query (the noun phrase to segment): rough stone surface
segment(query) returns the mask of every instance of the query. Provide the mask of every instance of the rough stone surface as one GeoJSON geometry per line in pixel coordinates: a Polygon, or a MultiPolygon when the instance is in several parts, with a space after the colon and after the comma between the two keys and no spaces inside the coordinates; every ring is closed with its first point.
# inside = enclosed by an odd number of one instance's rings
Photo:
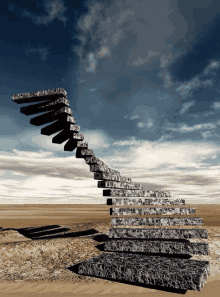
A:
{"type": "Polygon", "coordinates": [[[203,220],[202,218],[194,217],[160,217],[156,218],[152,217],[138,218],[140,217],[134,218],[136,217],[126,218],[117,218],[113,217],[112,219],[111,217],[111,225],[118,225],[116,226],[123,225],[132,225],[136,226],[141,225],[151,225],[149,226],[156,225],[160,225],[164,226],[169,225],[201,225],[203,224],[203,220]]]}
{"type": "Polygon", "coordinates": [[[208,233],[206,229],[199,229],[195,228],[189,229],[182,229],[184,228],[179,229],[159,228],[113,228],[109,230],[109,235],[108,233],[109,238],[122,238],[153,239],[182,239],[199,238],[203,238],[208,239],[208,233]]]}
{"type": "Polygon", "coordinates": [[[129,183],[120,182],[108,181],[98,181],[98,187],[101,188],[117,188],[132,189],[143,190],[143,186],[141,184],[129,183]]]}
{"type": "Polygon", "coordinates": [[[87,156],[91,155],[90,156],[94,155],[94,154],[93,150],[89,149],[83,148],[78,147],[76,153],[76,158],[85,158],[83,157],[87,156]]]}
{"type": "Polygon", "coordinates": [[[120,174],[120,172],[112,169],[110,168],[106,165],[101,165],[94,164],[90,165],[90,171],[93,172],[102,172],[113,173],[120,174]]]}
{"type": "Polygon", "coordinates": [[[114,252],[128,252],[159,253],[172,254],[205,255],[209,255],[209,247],[208,243],[198,243],[182,242],[160,241],[155,241],[151,240],[146,241],[140,240],[124,240],[117,239],[113,240],[110,240],[104,243],[104,250],[114,252]]]}
{"type": "Polygon", "coordinates": [[[136,284],[141,283],[167,287],[172,288],[190,290],[201,290],[210,272],[210,265],[208,261],[204,261],[185,259],[161,257],[159,256],[151,256],[134,254],[120,253],[104,253],[100,255],[79,263],[78,272],[79,274],[88,276],[108,278],[114,280],[128,281],[136,284]]]}
{"type": "Polygon", "coordinates": [[[59,119],[66,118],[67,115],[72,115],[72,110],[70,108],[64,107],[62,108],[61,108],[57,111],[52,111],[39,116],[35,117],[30,120],[30,123],[33,125],[39,126],[47,123],[52,122],[59,119]]]}
{"type": "Polygon", "coordinates": [[[185,205],[185,200],[183,199],[170,199],[152,198],[108,198],[107,201],[107,205],[185,205]]]}
{"type": "Polygon", "coordinates": [[[66,121],[60,120],[59,120],[54,123],[50,124],[50,125],[45,127],[41,129],[41,134],[45,135],[49,135],[48,136],[58,132],[59,131],[64,129],[69,131],[73,131],[77,133],[80,129],[80,127],[76,125],[70,123],[66,121]]]}
{"type": "Polygon", "coordinates": [[[103,196],[110,196],[114,197],[115,196],[124,197],[128,196],[129,197],[133,196],[136,197],[170,197],[170,192],[164,192],[152,191],[134,190],[115,189],[109,189],[107,190],[103,190],[103,196]]]}
{"type": "Polygon", "coordinates": [[[177,208],[171,207],[173,208],[161,207],[155,207],[147,208],[149,207],[146,207],[142,208],[110,208],[110,215],[134,215],[132,214],[141,215],[174,215],[172,214],[184,215],[195,214],[195,208],[177,208]]]}
{"type": "Polygon", "coordinates": [[[25,103],[42,101],[49,100],[55,100],[60,97],[65,97],[67,96],[67,92],[62,88],[58,88],[56,89],[51,89],[43,91],[38,91],[26,93],[16,94],[13,95],[12,100],[16,103],[20,104],[25,103]]]}
{"type": "Polygon", "coordinates": [[[86,164],[90,165],[90,164],[105,165],[105,163],[95,156],[93,157],[94,156],[90,156],[85,158],[84,159],[86,163],[86,164]]]}
{"type": "Polygon", "coordinates": [[[106,180],[115,181],[131,183],[132,180],[129,178],[123,177],[119,175],[121,174],[109,174],[105,172],[95,172],[94,175],[94,179],[99,180],[106,180]]]}
{"type": "Polygon", "coordinates": [[[69,107],[70,103],[69,102],[66,98],[62,97],[64,98],[60,98],[54,101],[45,101],[41,103],[36,104],[22,107],[20,108],[20,112],[26,115],[30,115],[35,114],[52,110],[56,110],[61,108],[65,106],[69,107]]]}
{"type": "Polygon", "coordinates": [[[80,148],[84,147],[82,148],[88,148],[88,142],[84,141],[78,141],[77,143],[77,147],[82,147],[80,148]]]}

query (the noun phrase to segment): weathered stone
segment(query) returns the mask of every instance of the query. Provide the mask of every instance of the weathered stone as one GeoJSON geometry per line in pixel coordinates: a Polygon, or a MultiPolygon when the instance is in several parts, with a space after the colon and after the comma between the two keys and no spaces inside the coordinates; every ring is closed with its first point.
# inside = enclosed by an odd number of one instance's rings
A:
{"type": "Polygon", "coordinates": [[[117,253],[104,253],[102,254],[79,263],[78,272],[79,274],[89,276],[106,278],[114,280],[127,281],[137,284],[146,284],[178,289],[193,290],[201,291],[207,278],[210,273],[210,265],[208,261],[192,260],[188,259],[172,258],[156,256],[150,256],[137,254],[117,253]]]}
{"type": "Polygon", "coordinates": [[[87,157],[86,156],[85,161],[88,165],[92,164],[103,165],[107,165],[105,163],[95,156],[93,157],[92,155],[91,157],[87,157]]]}
{"type": "Polygon", "coordinates": [[[26,93],[16,94],[13,95],[12,100],[16,103],[20,104],[32,102],[36,102],[50,100],[55,100],[59,98],[60,97],[65,97],[67,96],[67,92],[62,88],[59,88],[55,89],[51,89],[43,91],[39,91],[26,93]]]}
{"type": "Polygon", "coordinates": [[[73,131],[77,133],[80,129],[80,127],[70,123],[62,120],[59,120],[41,129],[41,134],[46,135],[48,136],[53,134],[59,132],[59,131],[64,129],[69,131],[73,131]]]}
{"type": "Polygon", "coordinates": [[[118,240],[110,240],[104,243],[104,250],[111,252],[134,252],[141,253],[139,252],[148,253],[157,253],[174,254],[203,255],[209,255],[209,247],[208,243],[199,243],[183,242],[161,241],[145,240],[147,241],[139,240],[118,240]]]}
{"type": "Polygon", "coordinates": [[[143,186],[141,184],[129,183],[120,182],[108,181],[98,181],[98,187],[101,188],[119,188],[130,189],[143,190],[143,186]]]}
{"type": "Polygon", "coordinates": [[[78,147],[79,147],[83,148],[81,147],[88,149],[88,142],[76,140],[77,139],[69,139],[66,143],[64,147],[64,151],[72,151],[78,147]]]}
{"type": "Polygon", "coordinates": [[[185,205],[185,200],[183,199],[170,199],[152,198],[108,198],[107,201],[107,205],[185,205]]]}
{"type": "Polygon", "coordinates": [[[94,164],[90,165],[90,171],[93,172],[102,172],[113,173],[120,174],[120,172],[112,169],[110,168],[106,165],[101,165],[94,164]]]}
{"type": "Polygon", "coordinates": [[[121,174],[109,174],[105,172],[95,172],[94,175],[94,179],[99,180],[104,180],[117,181],[131,183],[132,180],[129,178],[123,177],[119,175],[121,174]]]}
{"type": "Polygon", "coordinates": [[[110,196],[114,197],[116,196],[123,197],[143,197],[168,197],[166,196],[171,194],[169,193],[164,193],[166,192],[159,193],[156,191],[149,191],[137,190],[133,190],[115,189],[110,189],[106,190],[103,190],[103,196],[110,196]]]}
{"type": "Polygon", "coordinates": [[[118,218],[115,217],[111,218],[111,224],[119,226],[120,225],[132,225],[136,226],[141,225],[151,225],[149,226],[155,225],[153,226],[160,225],[164,226],[169,225],[201,225],[203,224],[203,220],[202,218],[194,217],[157,217],[159,218],[151,217],[147,217],[141,218],[137,217],[123,218],[118,218]]]}
{"type": "Polygon", "coordinates": [[[121,238],[126,239],[124,238],[151,239],[182,239],[199,238],[203,238],[208,239],[208,233],[206,229],[193,228],[191,229],[182,229],[184,228],[179,229],[159,228],[114,228],[110,229],[108,234],[109,238],[121,238]]]}
{"type": "Polygon", "coordinates": [[[72,115],[72,110],[70,108],[64,107],[62,108],[61,108],[57,111],[52,111],[36,117],[31,119],[30,122],[33,125],[39,126],[44,124],[52,122],[56,120],[64,118],[68,115],[72,115]]]}
{"type": "Polygon", "coordinates": [[[72,131],[64,130],[62,131],[52,138],[52,143],[56,143],[60,144],[69,139],[71,139],[75,140],[80,141],[84,140],[84,134],[80,133],[75,133],[72,131]]]}
{"type": "Polygon", "coordinates": [[[175,207],[170,208],[162,207],[152,207],[150,208],[147,207],[143,208],[110,208],[110,215],[134,215],[132,214],[139,215],[176,215],[184,215],[195,214],[195,208],[173,208],[175,207]]]}
{"type": "Polygon", "coordinates": [[[40,113],[49,111],[53,110],[57,110],[63,107],[69,107],[70,103],[69,102],[66,98],[62,97],[64,98],[60,98],[54,101],[45,101],[41,103],[36,104],[22,107],[20,108],[20,112],[26,115],[30,115],[40,113]]]}
{"type": "Polygon", "coordinates": [[[78,147],[76,153],[76,158],[83,158],[90,155],[90,156],[94,155],[94,154],[93,150],[89,149],[83,148],[78,147]]]}

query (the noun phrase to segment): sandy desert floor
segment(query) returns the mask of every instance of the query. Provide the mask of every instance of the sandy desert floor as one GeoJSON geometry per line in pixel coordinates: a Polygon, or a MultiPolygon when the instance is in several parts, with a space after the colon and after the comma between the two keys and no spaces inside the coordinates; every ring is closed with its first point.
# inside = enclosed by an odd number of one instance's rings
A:
{"type": "MultiPolygon", "coordinates": [[[[101,205],[0,205],[0,296],[90,296],[94,294],[98,296],[147,296],[179,296],[179,294],[146,288],[128,284],[124,284],[92,277],[79,275],[68,269],[79,262],[104,253],[96,247],[104,241],[104,237],[111,228],[109,208],[113,206],[101,205]],[[45,239],[33,239],[20,229],[23,228],[36,228],[42,226],[42,230],[51,229],[59,227],[61,231],[58,235],[53,233],[47,234],[45,239]],[[82,234],[87,230],[95,231],[95,234],[82,234]],[[81,232],[77,237],[72,236],[76,232],[81,232]],[[55,227],[47,227],[53,225],[55,227]]],[[[191,239],[190,242],[208,242],[210,251],[209,256],[194,256],[190,259],[208,260],[211,265],[211,271],[202,291],[187,291],[184,296],[219,296],[220,288],[220,205],[189,205],[185,207],[196,207],[196,217],[203,217],[204,226],[178,226],[178,228],[203,228],[208,230],[208,239],[191,239]]],[[[176,228],[176,226],[169,226],[169,228],[176,228]]],[[[150,226],[141,226],[147,228],[150,226]]]]}

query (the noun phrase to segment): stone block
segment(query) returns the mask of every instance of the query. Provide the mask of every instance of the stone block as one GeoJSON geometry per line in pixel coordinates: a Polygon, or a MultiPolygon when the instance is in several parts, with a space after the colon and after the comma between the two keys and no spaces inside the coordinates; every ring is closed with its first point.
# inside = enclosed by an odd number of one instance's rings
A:
{"type": "Polygon", "coordinates": [[[203,220],[202,218],[194,217],[157,217],[159,218],[151,217],[138,218],[140,217],[120,218],[114,217],[112,218],[111,219],[111,225],[115,225],[117,226],[124,225],[128,225],[137,226],[144,225],[155,226],[160,225],[164,226],[169,225],[201,225],[203,224],[203,220]]]}
{"type": "Polygon", "coordinates": [[[40,113],[49,111],[53,110],[57,110],[63,107],[69,107],[70,103],[69,102],[66,98],[60,98],[54,101],[45,101],[41,103],[36,104],[22,107],[20,108],[20,112],[26,115],[30,115],[40,113]]]}
{"type": "Polygon", "coordinates": [[[67,92],[62,88],[59,88],[55,89],[51,89],[42,91],[38,91],[26,93],[16,94],[13,95],[12,100],[16,103],[20,104],[32,102],[36,102],[50,100],[55,100],[59,98],[60,97],[65,97],[67,96],[67,92]]]}
{"type": "Polygon", "coordinates": [[[64,146],[64,151],[72,151],[76,149],[77,147],[77,140],[73,139],[69,139],[64,146]]]}
{"type": "Polygon", "coordinates": [[[79,263],[78,270],[78,274],[94,277],[98,277],[121,281],[126,281],[137,284],[145,284],[185,290],[196,290],[201,291],[207,278],[210,273],[210,265],[208,261],[193,260],[187,259],[174,258],[155,256],[151,256],[135,254],[119,253],[104,253],[102,254],[79,263]]]}
{"type": "Polygon", "coordinates": [[[106,189],[108,190],[103,190],[103,196],[108,196],[117,197],[115,196],[124,197],[160,197],[168,197],[166,196],[171,194],[169,192],[168,194],[164,192],[162,193],[154,193],[157,191],[151,191],[137,190],[113,189],[106,189]]]}
{"type": "Polygon", "coordinates": [[[129,240],[113,239],[115,240],[110,240],[104,243],[104,251],[115,252],[120,252],[151,253],[166,254],[185,255],[209,255],[209,247],[208,243],[198,243],[184,242],[164,241],[142,240],[129,240]]]}
{"type": "Polygon", "coordinates": [[[77,132],[76,133],[80,130],[80,127],[76,125],[70,123],[66,121],[60,120],[57,121],[41,129],[41,134],[46,135],[48,136],[58,132],[65,129],[65,130],[77,132]]]}
{"type": "Polygon", "coordinates": [[[105,163],[95,156],[89,156],[85,158],[85,162],[89,165],[93,164],[100,165],[106,165],[105,163]]]}
{"type": "Polygon", "coordinates": [[[123,177],[119,175],[121,174],[116,173],[112,174],[114,173],[109,174],[111,173],[101,172],[95,172],[94,175],[94,179],[99,180],[104,180],[117,181],[131,183],[132,180],[129,178],[123,177]]]}
{"type": "Polygon", "coordinates": [[[119,188],[130,189],[143,190],[143,186],[141,184],[129,183],[120,182],[108,181],[98,181],[98,188],[119,188]]]}
{"type": "Polygon", "coordinates": [[[183,199],[171,199],[153,198],[108,198],[107,201],[107,205],[185,205],[185,200],[183,199]]]}
{"type": "Polygon", "coordinates": [[[182,239],[201,238],[208,239],[208,233],[206,229],[195,228],[189,229],[180,228],[182,229],[157,228],[113,228],[111,229],[110,229],[108,234],[109,238],[121,238],[126,239],[124,238],[149,239],[170,239],[175,240],[182,239]]]}
{"type": "Polygon", "coordinates": [[[77,143],[77,147],[82,148],[87,148],[88,150],[88,142],[84,141],[78,141],[77,143]]]}
{"type": "Polygon", "coordinates": [[[103,172],[116,174],[120,174],[121,173],[117,171],[110,168],[106,165],[102,165],[92,164],[94,165],[90,165],[90,171],[93,172],[103,172]]]}
{"type": "Polygon", "coordinates": [[[80,133],[75,133],[72,131],[64,130],[62,131],[52,138],[52,143],[55,143],[60,144],[64,142],[69,139],[76,140],[76,141],[80,141],[84,140],[84,134],[80,133]]]}
{"type": "Polygon", "coordinates": [[[72,111],[70,108],[64,107],[56,111],[52,111],[36,117],[31,119],[30,122],[33,125],[38,126],[52,122],[63,118],[65,119],[67,115],[72,115],[72,111]]]}
{"type": "Polygon", "coordinates": [[[173,208],[161,207],[154,207],[148,208],[150,207],[138,208],[129,208],[125,207],[127,208],[110,208],[110,215],[134,215],[132,214],[139,215],[184,215],[195,214],[195,208],[177,208],[171,207],[173,208]]]}
{"type": "Polygon", "coordinates": [[[84,148],[78,147],[76,153],[76,158],[83,158],[87,156],[91,156],[95,154],[94,153],[93,150],[84,148]]]}

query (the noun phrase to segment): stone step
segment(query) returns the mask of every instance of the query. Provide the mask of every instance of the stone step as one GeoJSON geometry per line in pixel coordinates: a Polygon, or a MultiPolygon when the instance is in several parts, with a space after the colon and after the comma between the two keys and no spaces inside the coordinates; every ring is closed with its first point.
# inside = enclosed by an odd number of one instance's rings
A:
{"type": "Polygon", "coordinates": [[[54,101],[45,101],[41,103],[36,104],[22,107],[20,108],[20,112],[26,115],[31,115],[35,114],[49,111],[53,110],[57,110],[61,108],[67,106],[68,108],[70,104],[69,102],[66,98],[62,97],[64,98],[60,98],[54,101]]]}
{"type": "Polygon", "coordinates": [[[203,224],[203,220],[202,218],[194,217],[160,217],[156,218],[152,217],[147,217],[141,218],[137,217],[123,218],[118,218],[115,217],[111,218],[111,225],[117,225],[115,226],[124,225],[130,225],[137,226],[144,225],[155,226],[160,225],[164,226],[169,225],[201,225],[203,224]]]}
{"type": "Polygon", "coordinates": [[[69,139],[70,141],[73,140],[80,141],[84,140],[84,134],[80,133],[75,133],[72,131],[64,130],[62,131],[52,138],[52,143],[55,143],[60,144],[64,142],[69,139]]]}
{"type": "Polygon", "coordinates": [[[110,240],[104,243],[104,251],[115,252],[122,252],[151,253],[170,254],[183,255],[181,254],[188,255],[209,255],[209,247],[208,243],[200,243],[182,242],[164,241],[142,240],[129,240],[113,239],[115,240],[110,240]]]}
{"type": "Polygon", "coordinates": [[[141,184],[129,183],[120,182],[108,181],[98,181],[98,188],[119,188],[130,189],[143,190],[143,186],[141,184]]]}
{"type": "Polygon", "coordinates": [[[64,147],[64,151],[73,151],[75,148],[80,147],[88,148],[88,142],[76,140],[77,139],[69,139],[66,143],[64,147]]]}
{"type": "Polygon", "coordinates": [[[93,150],[91,149],[89,149],[78,147],[76,153],[76,158],[84,158],[86,156],[93,156],[94,154],[93,150]]]}
{"type": "Polygon", "coordinates": [[[170,288],[201,291],[207,278],[210,273],[210,265],[208,261],[195,260],[164,257],[122,253],[104,253],[98,256],[88,259],[78,264],[78,274],[94,277],[98,277],[121,281],[128,281],[136,285],[141,284],[155,285],[155,287],[160,286],[170,288]]]}
{"type": "Polygon", "coordinates": [[[155,192],[151,193],[152,191],[137,190],[133,190],[115,189],[106,189],[108,190],[103,190],[103,196],[109,196],[116,197],[114,196],[125,197],[162,197],[170,197],[170,193],[168,191],[167,193],[165,192],[153,191],[155,192]]]}
{"type": "Polygon", "coordinates": [[[131,183],[132,180],[129,178],[123,177],[119,175],[121,174],[109,174],[105,172],[95,172],[94,175],[94,179],[99,180],[106,180],[115,181],[131,183]]]}
{"type": "Polygon", "coordinates": [[[153,198],[108,198],[106,202],[107,205],[185,205],[185,200],[183,199],[171,199],[153,198]]]}
{"type": "Polygon", "coordinates": [[[110,215],[134,215],[132,214],[139,215],[184,215],[195,214],[195,208],[177,208],[171,207],[173,208],[161,207],[154,207],[148,208],[150,207],[138,208],[121,208],[117,207],[119,208],[110,208],[110,215]]]}
{"type": "Polygon", "coordinates": [[[102,165],[106,165],[105,163],[95,156],[89,156],[83,159],[85,160],[85,161],[88,165],[93,164],[102,165]]]}
{"type": "Polygon", "coordinates": [[[39,116],[35,117],[30,120],[30,124],[37,126],[38,126],[52,122],[63,118],[65,119],[67,115],[72,115],[72,111],[70,108],[64,107],[56,111],[52,111],[39,116]]]}
{"type": "Polygon", "coordinates": [[[62,88],[58,88],[56,89],[52,89],[41,91],[31,92],[27,93],[15,94],[13,95],[12,100],[16,103],[20,104],[32,102],[36,102],[50,100],[55,100],[59,98],[60,97],[65,97],[67,96],[67,92],[62,88]]]}
{"type": "Polygon", "coordinates": [[[70,131],[76,132],[77,133],[80,129],[80,127],[76,125],[70,123],[62,120],[59,120],[41,129],[41,134],[46,135],[48,136],[58,132],[64,129],[70,131]]]}
{"type": "Polygon", "coordinates": [[[206,229],[193,228],[191,229],[182,229],[184,228],[179,229],[159,228],[114,228],[110,229],[108,234],[109,238],[134,238],[141,239],[139,238],[148,239],[182,239],[199,238],[203,238],[208,239],[208,233],[206,229]]]}
{"type": "Polygon", "coordinates": [[[120,172],[116,170],[114,170],[110,168],[105,164],[103,165],[91,164],[90,167],[90,171],[93,172],[108,172],[106,173],[110,172],[118,174],[120,174],[120,172]]]}

